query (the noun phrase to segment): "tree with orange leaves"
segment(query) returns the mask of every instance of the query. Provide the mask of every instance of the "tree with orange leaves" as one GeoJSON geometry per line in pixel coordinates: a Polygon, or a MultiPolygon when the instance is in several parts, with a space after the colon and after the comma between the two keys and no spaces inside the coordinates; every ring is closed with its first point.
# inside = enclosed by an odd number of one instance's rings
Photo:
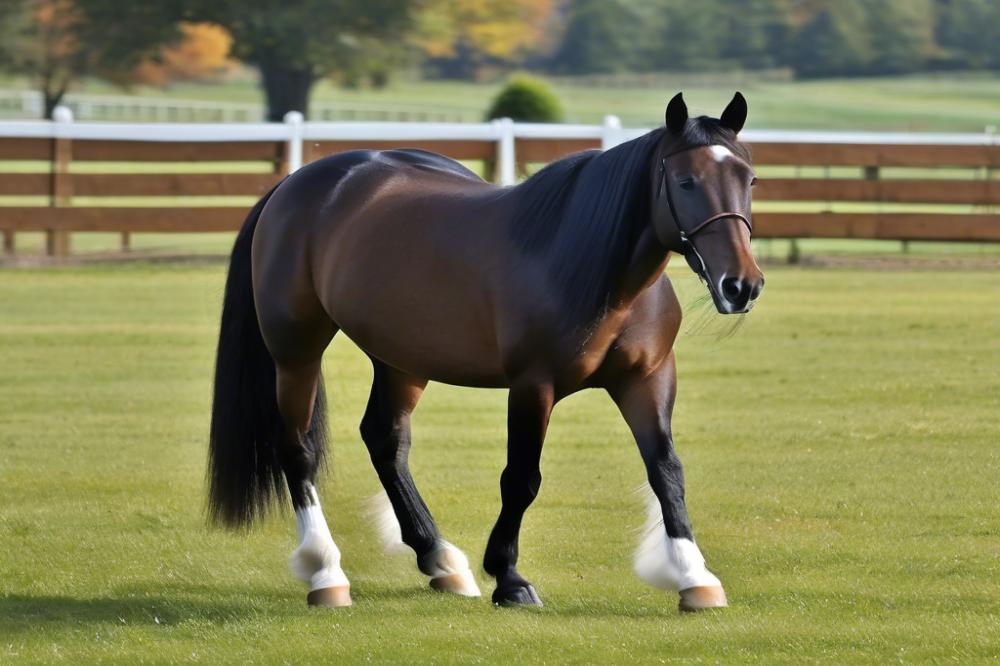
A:
{"type": "MultiPolygon", "coordinates": [[[[416,39],[417,45],[432,58],[462,60],[465,67],[473,70],[487,60],[512,61],[546,46],[548,30],[554,22],[556,5],[555,0],[506,0],[500,3],[493,0],[429,0],[419,15],[419,29],[416,39]]],[[[465,71],[464,75],[474,74],[474,71],[465,71]]]]}
{"type": "Polygon", "coordinates": [[[221,26],[204,23],[182,23],[180,27],[182,36],[178,42],[162,47],[157,57],[140,63],[130,76],[132,82],[155,86],[163,86],[177,80],[196,81],[213,79],[233,70],[238,65],[229,56],[232,40],[231,35],[221,26]]]}
{"type": "Polygon", "coordinates": [[[94,72],[114,78],[135,68],[138,63],[158,51],[161,46],[177,38],[177,8],[170,2],[122,2],[118,0],[3,0],[0,4],[0,67],[9,72],[28,76],[43,94],[45,117],[49,117],[72,83],[86,73],[94,72]]]}

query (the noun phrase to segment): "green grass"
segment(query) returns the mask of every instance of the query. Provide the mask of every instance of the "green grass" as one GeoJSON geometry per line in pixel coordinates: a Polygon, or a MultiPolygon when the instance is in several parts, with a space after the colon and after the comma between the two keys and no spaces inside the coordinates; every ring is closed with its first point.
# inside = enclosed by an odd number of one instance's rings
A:
{"type": "MultiPolygon", "coordinates": [[[[307,610],[303,590],[284,567],[295,538],[293,520],[280,514],[246,537],[211,530],[202,522],[203,480],[213,349],[224,274],[222,266],[127,265],[0,272],[0,662],[415,663],[653,663],[677,660],[738,663],[985,662],[1000,653],[1000,523],[997,508],[1000,339],[996,334],[1000,286],[994,273],[769,270],[766,296],[735,337],[718,339],[730,323],[694,312],[678,344],[680,387],[674,434],[687,471],[689,504],[700,543],[729,592],[732,607],[722,612],[682,617],[674,596],[645,587],[630,574],[628,556],[643,517],[632,490],[642,483],[642,467],[619,415],[601,392],[580,393],[557,406],[543,459],[545,482],[523,526],[521,563],[547,604],[540,612],[493,609],[488,602],[431,594],[410,558],[385,558],[363,517],[362,500],[378,488],[357,432],[371,374],[361,354],[342,338],[328,352],[324,369],[332,403],[333,461],[320,489],[353,586],[355,607],[334,612],[307,610]]],[[[504,393],[431,385],[414,418],[413,473],[445,533],[478,561],[498,508],[498,476],[504,460],[504,393]]],[[[674,275],[684,303],[693,301],[703,289],[679,267],[674,275]]]]}
{"type": "MultiPolygon", "coordinates": [[[[647,126],[660,123],[666,100],[678,89],[682,89],[693,111],[717,115],[738,87],[747,95],[751,107],[748,128],[949,131],[982,132],[987,125],[997,125],[1000,102],[1000,77],[991,73],[944,73],[897,77],[791,81],[748,80],[726,84],[699,84],[693,75],[678,75],[675,85],[614,88],[597,87],[567,80],[557,81],[553,87],[565,110],[568,122],[597,123],[606,114],[618,114],[627,126],[647,126]]],[[[400,76],[384,90],[343,90],[324,80],[313,91],[313,101],[389,105],[403,108],[429,105],[453,109],[467,121],[481,120],[491,100],[503,84],[412,80],[400,76]]],[[[221,84],[178,83],[165,90],[135,88],[134,94],[191,99],[255,103],[262,99],[258,86],[248,79],[221,84]]],[[[79,92],[119,95],[123,92],[97,80],[87,80],[76,87],[79,92]]],[[[7,80],[4,87],[20,86],[24,82],[7,80]]]]}

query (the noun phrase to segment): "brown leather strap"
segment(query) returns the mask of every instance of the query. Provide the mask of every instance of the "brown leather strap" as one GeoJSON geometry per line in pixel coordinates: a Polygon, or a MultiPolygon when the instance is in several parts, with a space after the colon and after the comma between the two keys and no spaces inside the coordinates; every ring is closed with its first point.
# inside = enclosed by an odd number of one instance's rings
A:
{"type": "MultiPolygon", "coordinates": [[[[684,232],[690,238],[707,226],[713,222],[725,218],[736,218],[743,222],[752,235],[752,226],[750,222],[743,214],[735,212],[721,212],[708,218],[697,225],[689,231],[684,232]]],[[[679,223],[675,219],[675,223],[679,227],[679,223]]]]}

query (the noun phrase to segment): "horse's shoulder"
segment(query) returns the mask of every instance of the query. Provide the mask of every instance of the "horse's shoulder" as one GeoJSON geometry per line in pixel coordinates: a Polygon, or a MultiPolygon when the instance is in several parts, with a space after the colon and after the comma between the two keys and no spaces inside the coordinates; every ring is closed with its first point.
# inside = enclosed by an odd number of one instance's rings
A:
{"type": "Polygon", "coordinates": [[[657,366],[671,350],[681,325],[682,311],[679,301],[668,278],[664,274],[637,297],[623,323],[614,345],[617,352],[625,358],[632,359],[633,364],[648,366],[657,366]]]}

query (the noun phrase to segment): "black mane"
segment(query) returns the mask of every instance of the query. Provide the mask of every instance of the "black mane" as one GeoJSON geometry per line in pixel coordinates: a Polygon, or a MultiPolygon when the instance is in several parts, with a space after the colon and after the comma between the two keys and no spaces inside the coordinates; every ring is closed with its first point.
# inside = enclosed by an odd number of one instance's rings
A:
{"type": "MultiPolygon", "coordinates": [[[[603,152],[588,151],[575,154],[550,164],[520,185],[507,192],[517,200],[512,228],[514,244],[529,254],[547,253],[551,279],[566,296],[571,311],[589,319],[605,310],[616,280],[626,265],[640,233],[650,219],[649,202],[651,164],[658,146],[668,133],[664,127],[603,152]]],[[[689,120],[681,137],[670,137],[665,147],[666,154],[705,145],[724,145],[737,155],[749,160],[748,152],[732,131],[722,127],[717,119],[703,116],[689,120]]]]}

